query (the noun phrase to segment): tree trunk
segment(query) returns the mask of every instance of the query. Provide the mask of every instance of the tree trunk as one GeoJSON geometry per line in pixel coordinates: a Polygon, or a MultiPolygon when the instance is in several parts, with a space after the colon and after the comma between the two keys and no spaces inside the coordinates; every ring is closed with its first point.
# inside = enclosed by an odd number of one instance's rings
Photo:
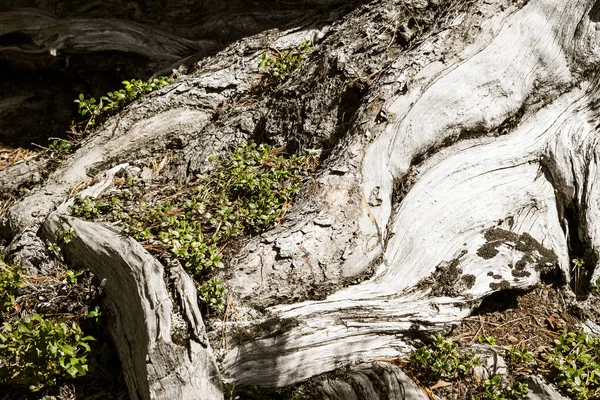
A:
{"type": "MultiPolygon", "coordinates": [[[[600,176],[599,115],[600,5],[593,1],[472,1],[376,0],[326,23],[303,19],[292,29],[267,31],[246,37],[215,54],[200,58],[189,74],[113,117],[54,172],[8,208],[2,224],[6,235],[21,249],[38,245],[20,238],[44,224],[43,234],[51,238],[60,227],[72,226],[78,239],[64,250],[107,282],[108,304],[117,316],[113,331],[133,398],[199,398],[215,399],[220,388],[211,352],[218,353],[220,372],[234,385],[285,387],[351,364],[364,363],[347,378],[324,379],[318,389],[322,398],[359,398],[359,393],[397,398],[411,386],[400,371],[372,360],[400,356],[409,350],[407,338],[447,329],[459,323],[490,294],[507,289],[531,289],[551,275],[561,275],[564,285],[572,281],[570,262],[588,248],[593,253],[590,280],[600,279],[600,176]],[[318,149],[323,161],[280,226],[248,241],[235,254],[223,275],[237,313],[234,322],[206,321],[219,336],[209,347],[192,285],[179,266],[163,266],[135,242],[96,225],[65,216],[70,197],[91,182],[94,196],[110,185],[114,165],[130,162],[138,165],[167,157],[170,161],[163,174],[182,183],[206,168],[208,155],[221,152],[240,140],[260,140],[287,147],[288,151],[318,149]],[[268,48],[285,49],[311,39],[315,50],[300,69],[279,85],[267,87],[257,68],[259,55],[268,48]],[[193,333],[183,346],[173,338],[173,321],[181,317],[193,333]],[[249,340],[233,338],[237,327],[243,326],[249,340]],[[179,282],[171,293],[163,280],[179,282]],[[387,383],[374,385],[384,375],[387,383]]],[[[7,192],[15,179],[28,180],[39,170],[39,159],[2,170],[0,185],[7,192]]],[[[181,55],[171,48],[157,53],[165,57],[181,55]]],[[[27,255],[21,250],[10,255],[27,263],[27,255]]]]}

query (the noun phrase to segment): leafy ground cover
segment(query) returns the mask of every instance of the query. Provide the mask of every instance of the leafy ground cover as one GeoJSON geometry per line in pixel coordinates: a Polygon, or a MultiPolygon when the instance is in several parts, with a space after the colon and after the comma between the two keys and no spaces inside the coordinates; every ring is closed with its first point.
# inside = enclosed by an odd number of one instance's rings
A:
{"type": "Polygon", "coordinates": [[[545,355],[546,367],[551,378],[556,383],[573,398],[581,400],[600,398],[600,338],[589,335],[580,330],[573,332],[565,332],[557,338],[551,351],[545,355]]]}
{"type": "Polygon", "coordinates": [[[424,342],[415,341],[415,349],[408,359],[396,361],[399,365],[409,373],[432,398],[481,399],[511,400],[527,398],[526,379],[531,374],[543,375],[549,382],[553,382],[568,398],[582,400],[600,398],[600,339],[579,329],[580,320],[590,319],[596,322],[600,313],[592,312],[600,297],[593,293],[581,309],[574,301],[574,297],[568,290],[549,286],[543,286],[528,292],[502,292],[486,300],[481,307],[447,338],[437,335],[424,342]],[[506,375],[479,376],[474,372],[479,360],[468,348],[475,343],[489,344],[506,361],[507,371],[506,375]]]}
{"type": "MultiPolygon", "coordinates": [[[[489,376],[483,376],[475,370],[482,364],[480,357],[473,351],[463,347],[453,340],[437,334],[425,341],[415,340],[416,349],[410,354],[409,359],[400,360],[399,364],[423,389],[432,398],[440,397],[445,398],[453,397],[459,399],[474,399],[511,400],[524,399],[528,391],[526,384],[522,382],[522,376],[518,371],[519,363],[509,363],[509,372],[505,377],[497,374],[489,376]]],[[[487,341],[493,341],[489,337],[487,341]]]]}
{"type": "Polygon", "coordinates": [[[120,225],[123,231],[144,244],[147,249],[160,257],[177,259],[200,283],[199,294],[204,303],[215,310],[225,305],[225,288],[215,275],[223,266],[223,255],[227,248],[236,238],[256,234],[273,227],[282,221],[304,179],[318,164],[313,156],[287,156],[279,149],[253,143],[242,143],[229,154],[212,158],[213,169],[190,184],[182,186],[169,185],[149,191],[143,182],[132,178],[117,178],[116,189],[96,199],[76,197],[70,211],[72,215],[88,219],[106,219],[120,225]]]}
{"type": "Polygon", "coordinates": [[[51,274],[31,274],[0,261],[0,394],[0,399],[33,397],[32,392],[51,393],[61,390],[75,382],[73,378],[81,378],[91,371],[102,370],[105,379],[101,378],[88,385],[94,392],[112,386],[111,380],[118,380],[118,372],[107,370],[106,364],[118,365],[102,326],[102,312],[98,305],[101,297],[101,289],[89,272],[58,268],[51,274]]]}

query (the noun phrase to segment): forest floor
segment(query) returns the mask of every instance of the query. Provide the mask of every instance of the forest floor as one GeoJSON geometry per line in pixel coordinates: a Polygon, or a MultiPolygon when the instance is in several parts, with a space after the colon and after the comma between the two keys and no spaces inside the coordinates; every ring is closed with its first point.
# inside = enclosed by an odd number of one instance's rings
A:
{"type": "Polygon", "coordinates": [[[536,356],[551,346],[554,340],[566,329],[570,331],[577,329],[579,325],[575,316],[579,312],[574,307],[572,297],[563,289],[556,288],[545,284],[528,292],[508,291],[498,292],[485,299],[481,306],[454,331],[452,337],[464,345],[475,343],[479,337],[492,337],[498,346],[510,345],[530,351],[536,356]]]}

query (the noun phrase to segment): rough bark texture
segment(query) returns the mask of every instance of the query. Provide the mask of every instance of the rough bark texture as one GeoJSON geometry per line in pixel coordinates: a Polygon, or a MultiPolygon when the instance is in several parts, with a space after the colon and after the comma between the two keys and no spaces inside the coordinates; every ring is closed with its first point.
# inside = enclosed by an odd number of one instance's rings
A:
{"type": "MultiPolygon", "coordinates": [[[[500,290],[533,288],[552,273],[570,282],[570,260],[587,247],[597,261],[600,254],[599,93],[600,30],[596,1],[557,2],[552,0],[447,2],[377,0],[348,13],[337,10],[333,21],[304,18],[292,29],[272,30],[243,38],[214,55],[198,58],[189,74],[116,115],[46,179],[39,178],[40,159],[6,168],[0,176],[0,189],[9,191],[14,183],[34,179],[41,183],[8,208],[2,224],[4,235],[13,241],[11,256],[26,262],[40,242],[32,239],[41,223],[49,236],[61,225],[73,226],[77,238],[66,251],[101,277],[106,276],[109,303],[117,316],[114,334],[134,398],[177,398],[201,387],[217,392],[220,388],[191,285],[177,267],[163,267],[134,242],[105,229],[64,216],[68,198],[118,164],[129,162],[139,167],[167,157],[170,161],[163,174],[182,183],[206,168],[207,157],[241,140],[258,140],[284,146],[290,151],[320,150],[323,166],[307,184],[282,226],[245,242],[222,275],[239,311],[235,322],[208,321],[220,360],[220,371],[234,384],[285,387],[350,364],[366,363],[342,377],[324,378],[317,391],[322,398],[414,398],[405,394],[414,389],[399,369],[372,359],[398,356],[408,351],[407,337],[449,328],[465,317],[487,296],[500,290]],[[316,48],[303,67],[282,84],[267,86],[257,69],[259,55],[267,48],[283,49],[310,39],[316,48]],[[169,334],[176,309],[193,331],[190,350],[184,354],[169,334]],[[253,336],[248,342],[227,334],[241,324],[253,336]],[[164,270],[168,279],[180,279],[175,294],[168,292],[163,281],[164,270]],[[135,304],[140,311],[122,310],[122,301],[135,304]],[[132,342],[129,329],[146,340],[132,342]]],[[[197,36],[148,57],[171,61],[200,49],[197,36]]],[[[138,52],[172,42],[171,36],[150,29],[138,52]]],[[[534,394],[540,398],[558,398],[543,387],[534,394]]],[[[129,22],[111,30],[146,29],[129,22]]],[[[94,188],[96,194],[111,183],[109,178],[94,188]]],[[[600,278],[598,264],[594,265],[591,280],[600,278]]],[[[68,29],[89,27],[70,23],[68,29]]]]}
{"type": "MultiPolygon", "coordinates": [[[[169,398],[196,399],[199,393],[203,393],[207,399],[222,399],[222,386],[221,377],[210,348],[198,305],[195,287],[190,278],[177,263],[165,267],[133,239],[125,239],[117,233],[100,225],[68,217],[68,207],[71,202],[67,202],[47,218],[43,227],[42,236],[52,242],[60,229],[73,229],[77,234],[63,249],[73,262],[92,271],[98,278],[111,283],[106,286],[107,305],[112,315],[112,334],[115,338],[131,399],[165,399],[169,398]]],[[[118,166],[109,171],[105,180],[85,190],[83,194],[94,196],[102,191],[122,166],[118,166]]]]}

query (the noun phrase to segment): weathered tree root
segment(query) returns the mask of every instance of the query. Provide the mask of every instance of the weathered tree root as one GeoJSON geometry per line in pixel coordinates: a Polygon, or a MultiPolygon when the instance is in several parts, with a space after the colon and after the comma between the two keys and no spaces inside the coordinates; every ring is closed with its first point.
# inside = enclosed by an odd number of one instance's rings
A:
{"type": "MultiPolygon", "coordinates": [[[[559,271],[568,282],[575,237],[600,256],[600,130],[598,69],[600,33],[595,1],[564,2],[532,0],[525,5],[508,7],[481,25],[482,34],[455,54],[444,53],[443,48],[457,48],[451,39],[465,35],[466,11],[448,30],[426,39],[410,53],[399,52],[393,65],[382,65],[378,74],[357,77],[365,82],[378,76],[359,106],[346,135],[300,198],[282,226],[252,240],[234,258],[226,283],[242,310],[237,321],[250,331],[264,321],[262,317],[295,321],[282,330],[258,334],[248,343],[234,343],[222,351],[221,371],[235,384],[285,387],[347,365],[408,352],[408,336],[442,330],[460,322],[488,295],[506,289],[531,289],[550,272],[559,271]],[[409,77],[415,56],[422,65],[409,77]],[[312,288],[327,287],[310,299],[312,288]]],[[[43,233],[51,239],[61,227],[74,229],[74,239],[63,247],[69,257],[107,281],[107,300],[115,318],[114,335],[132,396],[151,398],[192,396],[200,387],[219,396],[218,374],[208,346],[190,281],[177,265],[166,269],[135,242],[99,225],[68,217],[64,204],[46,219],[43,233]],[[182,319],[190,337],[173,327],[182,319]]],[[[185,159],[182,175],[200,170],[212,148],[220,150],[235,141],[259,133],[264,104],[250,97],[239,105],[236,96],[252,87],[259,51],[251,47],[246,57],[230,51],[214,71],[211,66],[166,88],[150,101],[143,118],[133,114],[143,106],[134,103],[120,119],[114,118],[40,187],[9,209],[6,224],[13,235],[60,204],[81,181],[131,157],[161,148],[176,127],[183,142],[178,157],[185,159]],[[229,105],[253,116],[246,119],[219,110],[229,105]],[[176,110],[164,111],[172,100],[186,95],[176,110]]],[[[338,72],[356,54],[336,47],[340,36],[323,32],[323,51],[336,49],[338,72]]],[[[339,393],[351,396],[349,386],[350,379],[338,377],[320,387],[324,397],[339,393]]],[[[362,47],[374,46],[385,29],[370,29],[362,47]]],[[[301,30],[285,39],[297,44],[305,39],[301,30]]],[[[391,367],[378,365],[384,376],[397,376],[391,367]]],[[[294,96],[293,79],[281,85],[294,96]]],[[[425,9],[428,2],[414,1],[413,7],[425,9]]],[[[593,279],[600,277],[598,265],[593,266],[593,279]]],[[[393,48],[395,31],[388,41],[393,48]]]]}
{"type": "Polygon", "coordinates": [[[73,229],[73,239],[62,247],[65,252],[77,265],[87,268],[105,282],[106,300],[112,326],[111,333],[118,351],[131,398],[136,399],[223,399],[221,377],[212,354],[198,306],[196,291],[191,279],[179,265],[168,266],[168,271],[138,243],[98,224],[84,221],[54,212],[49,216],[44,225],[44,236],[54,239],[59,229],[73,229]],[[172,282],[171,288],[167,286],[166,279],[172,282]]]}

